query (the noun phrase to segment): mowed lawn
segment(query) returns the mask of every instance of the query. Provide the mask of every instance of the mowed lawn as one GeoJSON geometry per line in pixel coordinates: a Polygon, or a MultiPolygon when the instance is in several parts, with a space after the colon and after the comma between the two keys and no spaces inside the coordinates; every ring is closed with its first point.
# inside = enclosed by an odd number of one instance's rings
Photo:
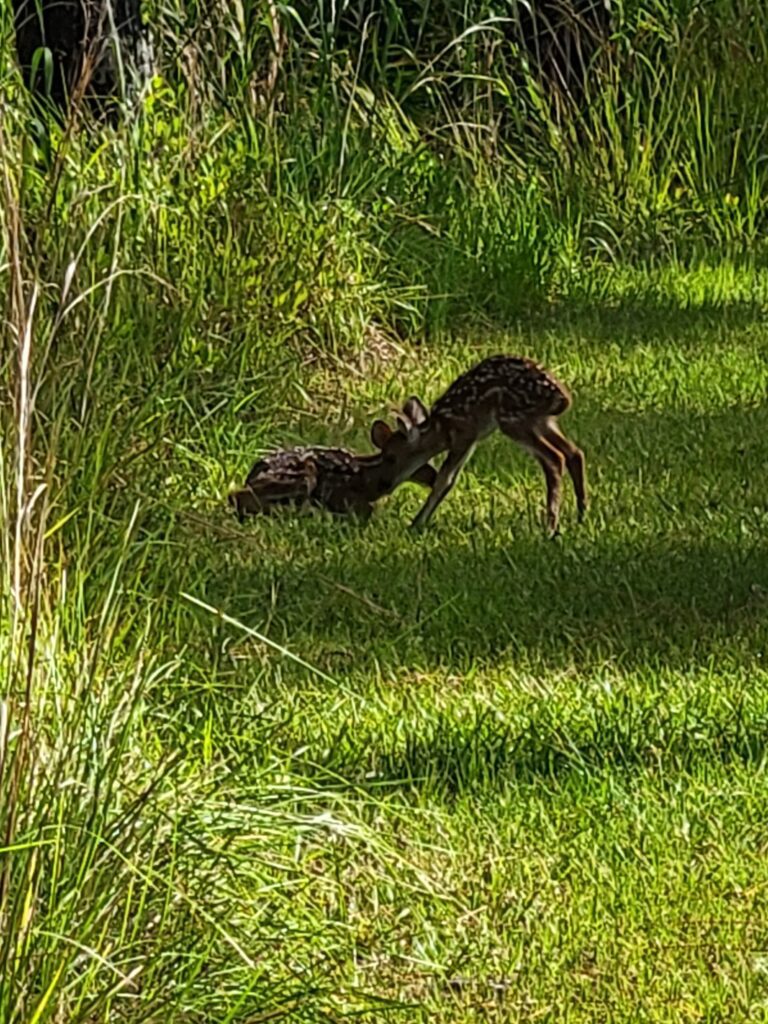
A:
{"type": "MultiPolygon", "coordinates": [[[[168,519],[138,590],[168,617],[167,646],[182,657],[182,668],[161,687],[170,743],[179,742],[190,760],[224,757],[237,766],[227,793],[235,820],[225,844],[248,863],[250,794],[257,781],[291,785],[302,823],[287,857],[291,878],[252,898],[253,930],[266,920],[283,939],[273,947],[274,963],[301,976],[311,947],[331,986],[320,1001],[330,1015],[365,1005],[373,1019],[449,1021],[768,1021],[768,401],[768,328],[752,309],[633,310],[560,311],[508,332],[481,332],[414,347],[377,349],[364,359],[309,364],[301,373],[301,391],[286,381],[284,413],[267,426],[238,392],[190,438],[177,438],[172,481],[155,506],[168,519]],[[581,526],[566,482],[560,539],[548,540],[542,527],[544,480],[536,463],[499,434],[482,443],[424,535],[406,529],[424,494],[410,485],[380,504],[366,527],[318,514],[280,515],[238,527],[223,506],[224,476],[235,484],[260,451],[250,436],[276,443],[339,443],[367,449],[366,424],[414,392],[430,403],[456,375],[484,356],[502,352],[535,356],[574,391],[574,407],[560,423],[586,453],[592,507],[581,526]],[[210,469],[214,499],[201,482],[201,465],[210,469]]],[[[247,898],[247,868],[236,883],[247,898]]]]}

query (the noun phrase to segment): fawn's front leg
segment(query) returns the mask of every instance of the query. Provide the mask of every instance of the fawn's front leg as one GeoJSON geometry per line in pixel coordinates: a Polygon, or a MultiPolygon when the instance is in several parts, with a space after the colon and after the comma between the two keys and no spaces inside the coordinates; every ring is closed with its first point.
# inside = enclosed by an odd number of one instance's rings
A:
{"type": "Polygon", "coordinates": [[[438,472],[430,494],[424,505],[411,523],[411,528],[419,530],[425,527],[437,508],[453,487],[460,471],[474,450],[474,441],[469,444],[450,450],[438,472]]]}

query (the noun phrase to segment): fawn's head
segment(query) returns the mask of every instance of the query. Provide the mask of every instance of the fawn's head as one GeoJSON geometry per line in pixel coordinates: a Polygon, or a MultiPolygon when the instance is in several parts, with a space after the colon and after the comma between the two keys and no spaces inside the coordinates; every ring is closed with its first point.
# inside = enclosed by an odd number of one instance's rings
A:
{"type": "Polygon", "coordinates": [[[433,432],[428,413],[422,402],[417,397],[410,397],[404,405],[402,411],[396,415],[398,429],[394,430],[382,420],[376,420],[371,427],[371,441],[381,451],[383,477],[389,489],[393,489],[405,480],[413,479],[430,487],[434,479],[435,470],[428,464],[430,458],[435,454],[433,432]]]}

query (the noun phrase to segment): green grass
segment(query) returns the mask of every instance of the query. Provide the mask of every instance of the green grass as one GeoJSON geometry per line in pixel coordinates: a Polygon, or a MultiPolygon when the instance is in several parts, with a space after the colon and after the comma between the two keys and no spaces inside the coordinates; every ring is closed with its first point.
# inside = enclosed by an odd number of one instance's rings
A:
{"type": "MultiPolygon", "coordinates": [[[[215,695],[185,684],[178,701],[200,701],[200,729],[214,748],[263,766],[277,760],[321,790],[316,807],[343,809],[374,832],[374,849],[308,848],[320,876],[306,891],[307,905],[322,899],[335,936],[338,979],[394,1000],[414,1000],[427,1020],[480,1020],[492,1007],[502,1020],[754,1020],[765,1016],[765,740],[768,712],[764,653],[768,647],[768,561],[765,490],[759,482],[768,454],[766,335],[761,322],[735,323],[732,317],[612,315],[596,312],[412,354],[383,368],[371,385],[322,376],[317,390],[349,393],[356,420],[363,421],[412,388],[429,397],[460,368],[492,351],[532,352],[548,360],[574,387],[576,399],[567,429],[586,449],[594,502],[588,522],[576,527],[571,500],[561,541],[547,541],[539,525],[544,486],[537,467],[498,436],[482,445],[425,537],[404,530],[420,496],[404,487],[364,530],[323,516],[283,517],[236,531],[214,507],[191,526],[178,519],[173,542],[193,552],[168,580],[169,593],[189,592],[242,624],[219,625],[202,611],[189,609],[183,632],[202,665],[223,650],[215,695]],[[247,742],[254,713],[275,730],[267,749],[247,742]],[[250,629],[317,667],[314,674],[275,654],[250,629]]],[[[311,430],[309,419],[301,437],[362,442],[361,431],[311,430]]]]}
{"type": "MultiPolygon", "coordinates": [[[[768,734],[768,344],[761,108],[765,18],[711,4],[712,33],[697,6],[629,3],[616,8],[620,90],[607,73],[573,136],[557,125],[532,81],[521,99],[518,56],[504,50],[483,90],[473,76],[489,51],[482,33],[433,67],[407,61],[395,22],[376,23],[370,49],[351,62],[327,40],[287,49],[269,118],[252,93],[268,27],[246,7],[163,7],[162,72],[138,113],[117,127],[37,128],[9,60],[0,68],[0,286],[0,431],[0,1022],[315,1021],[768,1021],[766,738],[768,734]],[[314,512],[237,525],[224,498],[267,445],[305,442],[368,448],[369,423],[414,392],[428,402],[482,355],[506,351],[534,356],[561,376],[576,398],[562,426],[585,449],[592,508],[581,526],[566,489],[561,538],[548,541],[542,526],[544,483],[537,464],[499,435],[484,441],[423,536],[406,529],[424,494],[408,485],[380,504],[367,526],[314,512]],[[197,41],[198,63],[179,39],[197,41]]],[[[478,11],[446,5],[440,33],[458,36],[478,11]]],[[[9,55],[8,12],[1,10],[0,43],[9,55]]]]}
{"type": "MultiPolygon", "coordinates": [[[[595,311],[552,314],[515,331],[391,355],[368,382],[324,366],[304,377],[307,402],[300,413],[285,411],[269,439],[364,444],[364,424],[412,389],[431,399],[458,369],[493,351],[532,352],[557,369],[576,393],[566,430],[586,449],[593,500],[589,519],[579,527],[567,494],[562,539],[549,542],[540,526],[543,484],[537,465],[499,436],[483,443],[425,536],[412,536],[405,528],[422,495],[408,486],[381,505],[367,528],[324,515],[280,516],[239,528],[224,509],[221,461],[236,479],[259,451],[243,437],[245,381],[229,378],[229,401],[204,421],[200,395],[192,407],[201,427],[174,436],[167,487],[143,500],[126,559],[110,657],[165,659],[155,677],[146,674],[131,730],[147,738],[150,761],[173,760],[173,791],[152,794],[148,807],[159,819],[148,856],[128,847],[123,884],[165,891],[168,933],[156,937],[173,969],[145,964],[129,933],[108,941],[115,971],[143,964],[151,1008],[177,972],[194,1013],[238,1020],[266,1007],[301,1021],[367,1008],[373,1019],[508,1020],[756,1020],[766,1015],[766,788],[768,551],[762,470],[768,459],[766,334],[762,321],[737,313],[595,311]],[[213,930],[218,914],[238,954],[213,930]],[[350,426],[337,421],[343,396],[350,426]],[[146,618],[147,634],[131,638],[146,618]]],[[[98,637],[86,614],[104,584],[104,568],[94,580],[82,571],[84,614],[77,637],[98,637]]],[[[126,475],[128,492],[142,491],[142,459],[126,475]]],[[[138,898],[118,886],[112,894],[126,915],[138,898]]]]}

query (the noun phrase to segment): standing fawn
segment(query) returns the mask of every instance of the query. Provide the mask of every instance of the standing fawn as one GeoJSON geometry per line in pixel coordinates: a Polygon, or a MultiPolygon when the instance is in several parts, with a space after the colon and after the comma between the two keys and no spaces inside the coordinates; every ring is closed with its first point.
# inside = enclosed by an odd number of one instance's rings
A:
{"type": "Polygon", "coordinates": [[[472,453],[477,442],[498,429],[532,454],[542,466],[547,486],[547,524],[553,535],[557,534],[563,471],[567,469],[574,487],[580,521],[586,509],[585,462],[582,451],[563,435],[555,420],[570,407],[571,398],[566,388],[549,373],[528,358],[495,356],[484,360],[455,380],[428,412],[418,398],[410,397],[398,417],[399,427],[395,432],[379,419],[373,424],[372,437],[391,467],[394,487],[411,476],[416,469],[446,450],[447,455],[437,474],[428,499],[411,524],[416,529],[425,526],[440,503],[453,487],[461,469],[472,453]]]}
{"type": "MultiPolygon", "coordinates": [[[[375,502],[393,489],[389,483],[392,473],[381,452],[368,455],[357,455],[345,449],[315,446],[276,450],[259,459],[252,467],[246,479],[244,488],[230,493],[228,500],[242,523],[246,515],[268,514],[278,506],[311,504],[339,514],[353,514],[365,519],[370,517],[375,502]]],[[[421,462],[414,470],[397,481],[410,480],[429,488],[435,484],[436,472],[430,464],[421,462]]]]}

